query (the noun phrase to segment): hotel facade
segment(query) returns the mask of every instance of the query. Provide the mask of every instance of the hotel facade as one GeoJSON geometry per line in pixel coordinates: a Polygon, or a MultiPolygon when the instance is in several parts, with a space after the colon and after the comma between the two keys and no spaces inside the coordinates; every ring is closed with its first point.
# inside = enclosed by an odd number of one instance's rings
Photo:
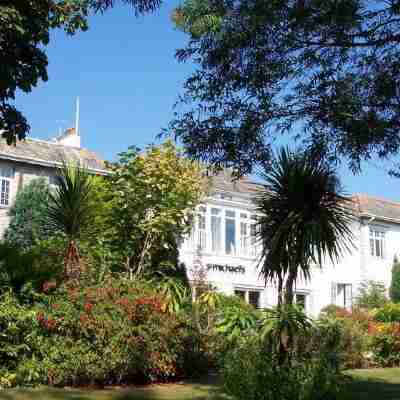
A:
{"type": "MultiPolygon", "coordinates": [[[[272,284],[265,284],[259,268],[260,249],[255,239],[256,217],[254,198],[259,190],[259,186],[245,178],[233,183],[230,175],[227,171],[215,177],[212,194],[197,208],[193,230],[183,242],[180,252],[181,261],[185,263],[190,280],[196,285],[200,278],[223,293],[241,296],[248,302],[259,308],[274,306],[277,300],[277,288],[272,284]]],[[[348,253],[336,264],[326,261],[321,266],[313,265],[310,280],[306,282],[301,280],[296,283],[295,301],[304,306],[309,315],[317,316],[323,307],[332,304],[350,309],[357,294],[361,283],[367,281],[380,281],[389,289],[394,256],[400,253],[400,204],[363,195],[352,196],[356,213],[356,217],[351,227],[353,234],[354,249],[348,253]]]]}

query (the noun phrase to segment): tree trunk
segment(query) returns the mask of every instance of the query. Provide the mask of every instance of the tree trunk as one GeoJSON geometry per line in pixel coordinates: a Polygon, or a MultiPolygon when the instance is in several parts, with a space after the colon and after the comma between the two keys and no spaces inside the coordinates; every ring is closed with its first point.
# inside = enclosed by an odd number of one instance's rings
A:
{"type": "Polygon", "coordinates": [[[291,305],[293,304],[294,296],[294,289],[293,291],[294,286],[297,276],[296,269],[292,267],[289,271],[286,281],[285,288],[285,304],[287,305],[291,305]]]}
{"type": "Polygon", "coordinates": [[[78,249],[74,240],[70,240],[67,247],[64,262],[64,273],[67,279],[78,279],[81,273],[80,257],[78,249]]]}

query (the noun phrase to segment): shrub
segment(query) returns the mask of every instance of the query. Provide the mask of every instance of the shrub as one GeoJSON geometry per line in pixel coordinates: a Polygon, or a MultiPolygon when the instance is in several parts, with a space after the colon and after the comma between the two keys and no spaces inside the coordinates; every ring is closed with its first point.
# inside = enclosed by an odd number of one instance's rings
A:
{"type": "Polygon", "coordinates": [[[238,399],[255,400],[280,400],[331,399],[336,398],[339,382],[337,369],[322,352],[315,354],[299,354],[280,365],[278,354],[267,350],[264,343],[260,339],[258,335],[249,338],[228,354],[222,371],[224,387],[228,393],[238,399]]]}
{"type": "MultiPolygon", "coordinates": [[[[31,315],[29,334],[22,340],[18,339],[14,346],[20,345],[24,352],[23,358],[17,354],[15,358],[4,359],[3,378],[6,374],[15,374],[17,382],[23,384],[41,384],[60,385],[140,383],[169,380],[203,371],[208,365],[202,337],[196,329],[188,315],[182,312],[178,314],[168,312],[165,304],[166,298],[152,289],[148,283],[111,280],[107,286],[95,286],[87,287],[65,286],[43,298],[40,303],[34,306],[17,306],[23,315],[31,315]]],[[[15,339],[10,328],[3,337],[6,345],[14,344],[15,339]]],[[[25,327],[20,320],[21,316],[14,312],[17,323],[25,327]]]]}
{"type": "Polygon", "coordinates": [[[374,319],[379,322],[400,322],[400,304],[392,303],[388,303],[384,305],[384,306],[377,310],[374,316],[374,319]]]}
{"type": "Polygon", "coordinates": [[[381,282],[368,280],[370,281],[361,282],[358,295],[355,300],[355,307],[367,309],[372,309],[381,307],[388,302],[385,285],[381,282]]]}
{"type": "Polygon", "coordinates": [[[33,180],[26,185],[18,192],[14,203],[9,211],[10,221],[9,225],[5,233],[5,240],[21,248],[26,249],[33,245],[38,241],[49,237],[50,232],[46,230],[45,217],[45,210],[49,197],[49,186],[45,178],[39,178],[33,180]]]}
{"type": "Polygon", "coordinates": [[[18,245],[7,243],[0,243],[0,271],[1,285],[3,288],[8,287],[13,289],[17,293],[23,292],[28,286],[37,291],[42,289],[43,284],[48,281],[55,280],[61,275],[62,269],[61,258],[54,246],[54,240],[51,244],[47,241],[43,241],[27,249],[21,249],[18,245]]]}
{"type": "Polygon", "coordinates": [[[391,300],[395,303],[400,302],[400,264],[397,258],[398,257],[395,257],[392,269],[392,276],[390,290],[390,296],[391,300]]]}
{"type": "Polygon", "coordinates": [[[395,323],[384,323],[371,324],[370,329],[370,333],[372,338],[371,343],[371,348],[375,362],[382,367],[400,367],[400,323],[395,323]]]}

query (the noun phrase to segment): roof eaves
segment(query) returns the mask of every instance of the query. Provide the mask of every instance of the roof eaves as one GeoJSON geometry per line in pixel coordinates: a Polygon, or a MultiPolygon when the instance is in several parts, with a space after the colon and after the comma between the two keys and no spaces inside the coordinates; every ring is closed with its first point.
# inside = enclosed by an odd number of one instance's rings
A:
{"type": "MultiPolygon", "coordinates": [[[[62,166],[61,162],[54,161],[52,162],[45,160],[26,157],[12,156],[4,153],[0,153],[0,159],[4,159],[17,162],[26,163],[34,165],[38,165],[52,168],[62,166]]],[[[93,167],[85,166],[90,172],[95,173],[102,175],[110,175],[111,173],[112,172],[106,170],[94,168],[93,167]]]]}

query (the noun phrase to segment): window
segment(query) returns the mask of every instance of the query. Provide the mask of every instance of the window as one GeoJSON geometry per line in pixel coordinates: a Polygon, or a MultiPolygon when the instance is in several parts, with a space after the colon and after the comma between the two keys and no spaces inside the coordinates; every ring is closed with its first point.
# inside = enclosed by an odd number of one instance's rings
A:
{"type": "Polygon", "coordinates": [[[258,291],[249,291],[248,294],[248,302],[255,308],[260,308],[260,292],[258,291]]]}
{"type": "Polygon", "coordinates": [[[0,168],[0,206],[9,206],[10,202],[11,182],[14,176],[14,172],[13,168],[0,168]]]}
{"type": "Polygon", "coordinates": [[[245,290],[241,290],[237,289],[234,291],[235,295],[236,296],[237,296],[243,299],[244,300],[246,300],[246,292],[245,290]]]}
{"type": "Polygon", "coordinates": [[[211,244],[212,250],[213,252],[217,252],[221,251],[221,218],[221,210],[216,208],[212,208],[211,211],[211,244]]]}
{"type": "Polygon", "coordinates": [[[235,254],[236,246],[236,230],[235,211],[226,211],[225,218],[225,250],[226,254],[235,254]]]}
{"type": "Polygon", "coordinates": [[[250,229],[248,221],[248,215],[245,213],[240,213],[240,219],[241,217],[240,224],[240,253],[245,256],[249,254],[249,245],[250,241],[249,232],[250,229]]]}
{"type": "Polygon", "coordinates": [[[305,293],[295,293],[294,300],[295,304],[297,305],[304,310],[306,310],[307,302],[307,294],[305,293]]]}
{"type": "Polygon", "coordinates": [[[349,309],[351,309],[352,305],[352,284],[342,283],[333,283],[332,286],[332,304],[349,309]]]}
{"type": "Polygon", "coordinates": [[[202,206],[200,206],[198,211],[197,218],[197,241],[196,245],[197,249],[202,250],[206,249],[206,207],[202,206]]]}
{"type": "Polygon", "coordinates": [[[241,289],[235,289],[234,294],[242,299],[256,308],[260,308],[260,304],[261,292],[258,290],[251,290],[243,289],[239,288],[241,289]]]}
{"type": "Polygon", "coordinates": [[[384,258],[385,242],[385,232],[370,228],[370,252],[371,256],[377,257],[380,258],[384,258]]]}

